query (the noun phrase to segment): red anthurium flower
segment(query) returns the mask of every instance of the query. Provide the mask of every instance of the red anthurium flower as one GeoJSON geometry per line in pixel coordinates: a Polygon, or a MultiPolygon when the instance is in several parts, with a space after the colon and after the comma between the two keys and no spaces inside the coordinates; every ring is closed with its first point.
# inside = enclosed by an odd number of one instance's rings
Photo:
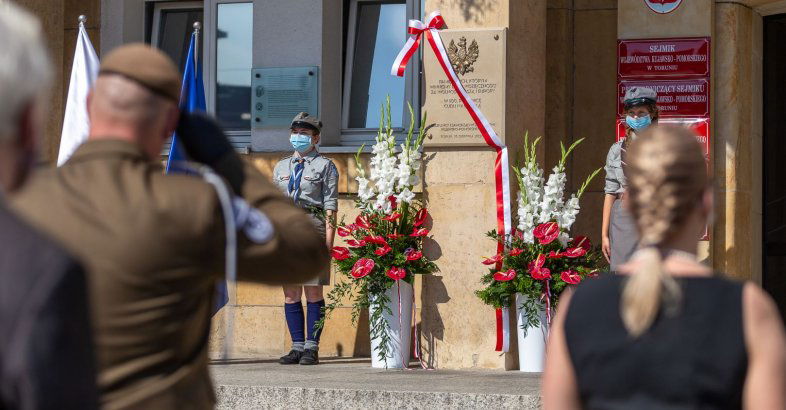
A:
{"type": "Polygon", "coordinates": [[[338,246],[332,248],[331,253],[332,257],[337,260],[344,260],[350,257],[350,253],[348,249],[343,247],[338,247],[338,246]]]}
{"type": "Polygon", "coordinates": [[[375,266],[375,263],[373,259],[365,258],[360,258],[354,265],[350,273],[354,278],[361,278],[366,276],[371,273],[371,272],[375,266]]]}
{"type": "Polygon", "coordinates": [[[571,248],[568,248],[563,254],[569,258],[578,258],[585,255],[587,252],[587,250],[583,248],[579,247],[575,247],[571,248]]]}
{"type": "Polygon", "coordinates": [[[384,246],[377,248],[374,252],[376,255],[383,256],[390,252],[392,249],[391,247],[386,244],[384,246]]]}
{"type": "Polygon", "coordinates": [[[404,237],[404,235],[396,233],[392,234],[390,234],[386,235],[387,238],[393,240],[400,239],[398,238],[404,237]]]}
{"type": "Polygon", "coordinates": [[[509,269],[508,271],[502,272],[503,271],[498,272],[493,275],[494,280],[502,282],[509,281],[515,278],[516,276],[516,271],[513,269],[509,269]]]}
{"type": "Polygon", "coordinates": [[[533,279],[538,280],[547,280],[551,278],[551,273],[549,269],[547,268],[541,268],[541,269],[534,271],[535,270],[530,270],[530,274],[533,279]]]}
{"type": "Polygon", "coordinates": [[[548,259],[558,259],[563,257],[567,255],[564,253],[552,251],[550,251],[550,252],[547,256],[548,259]]]}
{"type": "Polygon", "coordinates": [[[346,226],[352,233],[360,228],[355,224],[354,223],[346,226]]]}
{"type": "Polygon", "coordinates": [[[559,236],[560,230],[559,225],[555,222],[549,222],[538,225],[533,232],[534,237],[538,239],[541,244],[548,244],[552,242],[559,236]]]}
{"type": "Polygon", "coordinates": [[[407,273],[405,269],[393,266],[386,273],[386,275],[390,278],[394,280],[400,280],[405,278],[407,273]]]}
{"type": "Polygon", "coordinates": [[[498,254],[490,258],[485,259],[485,260],[481,262],[485,265],[492,265],[502,261],[503,257],[503,255],[502,254],[498,254]]]}
{"type": "Polygon", "coordinates": [[[347,245],[352,248],[356,248],[366,246],[366,241],[362,240],[358,241],[359,240],[354,240],[350,240],[346,241],[347,245]]]}
{"type": "Polygon", "coordinates": [[[383,220],[388,221],[394,221],[398,219],[402,216],[401,214],[397,212],[393,212],[393,213],[382,218],[383,220]]]}
{"type": "Polygon", "coordinates": [[[581,277],[577,271],[572,270],[568,270],[561,272],[560,277],[560,279],[569,284],[575,284],[573,285],[580,283],[581,279],[581,277]]]}
{"type": "Polygon", "coordinates": [[[343,227],[337,227],[337,232],[340,237],[346,237],[350,235],[352,231],[349,228],[341,226],[343,227]]]}
{"type": "Polygon", "coordinates": [[[408,261],[413,261],[418,260],[422,258],[422,252],[417,250],[413,248],[408,248],[404,253],[405,256],[408,261]]]}
{"type": "Polygon", "coordinates": [[[590,251],[592,246],[590,240],[585,236],[576,236],[570,243],[571,247],[579,247],[585,249],[586,251],[590,251]]]}
{"type": "Polygon", "coordinates": [[[415,237],[423,237],[428,235],[429,231],[428,229],[422,228],[415,228],[411,234],[410,235],[410,236],[415,237]]]}
{"type": "Polygon", "coordinates": [[[397,200],[395,196],[396,195],[391,195],[388,197],[388,201],[389,201],[391,205],[391,209],[396,209],[397,207],[397,200]]]}
{"type": "Polygon", "coordinates": [[[368,235],[363,238],[364,242],[380,245],[387,245],[387,242],[386,242],[384,237],[379,235],[368,235]]]}
{"type": "Polygon", "coordinates": [[[522,249],[517,248],[513,248],[510,252],[510,256],[516,256],[524,252],[524,250],[522,249]]]}
{"type": "Polygon", "coordinates": [[[416,227],[420,226],[424,224],[428,215],[428,211],[425,207],[417,212],[415,216],[413,225],[416,227]]]}
{"type": "Polygon", "coordinates": [[[355,222],[358,227],[364,229],[371,229],[371,224],[367,216],[363,215],[359,215],[356,219],[355,222]]]}

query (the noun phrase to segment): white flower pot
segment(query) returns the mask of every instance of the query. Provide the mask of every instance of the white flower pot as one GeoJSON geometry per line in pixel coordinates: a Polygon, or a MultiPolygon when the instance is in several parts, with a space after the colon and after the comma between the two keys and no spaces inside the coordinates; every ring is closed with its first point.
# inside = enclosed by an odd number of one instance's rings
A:
{"type": "Polygon", "coordinates": [[[516,293],[517,330],[518,340],[518,350],[520,371],[525,372],[543,372],[544,366],[546,348],[546,344],[548,333],[547,318],[544,304],[538,300],[537,304],[542,308],[540,312],[540,326],[530,326],[522,329],[521,324],[526,322],[523,313],[520,308],[526,296],[516,293]]]}
{"type": "MultiPolygon", "coordinates": [[[[388,305],[391,313],[383,312],[382,317],[386,324],[389,337],[387,349],[387,355],[383,361],[377,352],[382,341],[377,338],[371,338],[371,355],[373,368],[405,368],[409,362],[411,345],[412,304],[413,300],[413,286],[401,279],[398,286],[394,284],[386,293],[390,301],[388,305]],[[401,314],[401,321],[399,321],[399,290],[400,288],[401,314]]],[[[369,317],[371,317],[373,310],[373,305],[369,312],[369,317]]]]}

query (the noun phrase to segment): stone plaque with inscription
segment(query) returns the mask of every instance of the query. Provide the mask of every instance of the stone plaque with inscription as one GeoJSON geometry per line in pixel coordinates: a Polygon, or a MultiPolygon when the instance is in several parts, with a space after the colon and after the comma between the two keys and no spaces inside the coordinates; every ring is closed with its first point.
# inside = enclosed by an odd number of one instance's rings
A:
{"type": "MultiPolygon", "coordinates": [[[[441,30],[440,34],[454,69],[464,88],[491,124],[497,134],[504,140],[505,128],[506,29],[464,29],[460,30],[441,30]]],[[[425,144],[433,146],[487,146],[476,126],[437,60],[432,50],[424,40],[424,100],[423,109],[428,113],[428,130],[425,144]]]]}

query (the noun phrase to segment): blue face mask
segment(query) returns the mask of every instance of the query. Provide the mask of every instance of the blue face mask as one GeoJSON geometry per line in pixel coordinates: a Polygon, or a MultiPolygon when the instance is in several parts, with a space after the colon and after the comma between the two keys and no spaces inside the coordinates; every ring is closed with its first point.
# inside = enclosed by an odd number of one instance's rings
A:
{"type": "Polygon", "coordinates": [[[300,153],[304,153],[310,149],[313,145],[311,141],[311,136],[304,134],[291,134],[290,141],[294,149],[300,153]]]}
{"type": "Polygon", "coordinates": [[[634,130],[641,130],[646,128],[651,125],[651,117],[648,115],[636,118],[629,115],[626,118],[626,124],[634,130]]]}

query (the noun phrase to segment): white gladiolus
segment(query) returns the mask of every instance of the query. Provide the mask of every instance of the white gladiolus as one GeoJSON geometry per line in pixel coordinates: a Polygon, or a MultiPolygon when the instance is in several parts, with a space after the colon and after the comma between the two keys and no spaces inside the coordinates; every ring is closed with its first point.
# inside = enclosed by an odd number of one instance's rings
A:
{"type": "Polygon", "coordinates": [[[582,140],[578,140],[567,149],[562,145],[562,158],[545,181],[543,171],[537,163],[536,154],[537,140],[531,144],[525,138],[525,162],[522,168],[514,170],[518,178],[520,191],[517,198],[518,210],[518,229],[521,233],[524,242],[528,244],[535,244],[535,239],[532,231],[540,224],[550,222],[556,222],[562,230],[557,239],[565,248],[571,239],[568,232],[575,222],[580,210],[579,199],[584,190],[599,171],[595,171],[584,183],[577,194],[571,194],[566,203],[564,198],[567,178],[565,171],[566,160],[572,151],[582,140]]]}

